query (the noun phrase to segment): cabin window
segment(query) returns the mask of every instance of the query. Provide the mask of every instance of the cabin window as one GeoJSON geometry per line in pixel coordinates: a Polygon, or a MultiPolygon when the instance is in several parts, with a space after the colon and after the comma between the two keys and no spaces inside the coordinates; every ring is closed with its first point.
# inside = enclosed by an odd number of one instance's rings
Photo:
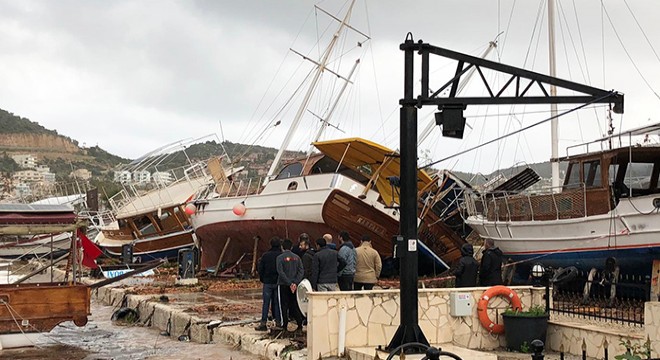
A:
{"type": "Polygon", "coordinates": [[[301,176],[303,168],[303,167],[302,163],[298,162],[287,165],[280,172],[276,178],[277,179],[285,179],[293,177],[301,176]]]}
{"type": "Polygon", "coordinates": [[[600,160],[594,160],[596,161],[583,162],[583,172],[585,179],[585,183],[586,187],[602,187],[601,175],[601,171],[600,160]]]}
{"type": "Polygon", "coordinates": [[[650,187],[654,164],[650,163],[630,163],[627,167],[624,179],[624,184],[631,189],[649,189],[650,187]]]}
{"type": "Polygon", "coordinates": [[[151,221],[147,216],[144,216],[134,220],[134,223],[136,227],[139,231],[141,235],[145,235],[157,233],[153,223],[151,221]]]}
{"type": "Polygon", "coordinates": [[[571,163],[568,168],[564,187],[567,189],[572,189],[579,188],[581,183],[580,178],[580,170],[579,163],[571,163]]]}
{"type": "Polygon", "coordinates": [[[290,183],[289,182],[287,189],[288,191],[292,191],[297,189],[298,183],[294,181],[290,183]]]}

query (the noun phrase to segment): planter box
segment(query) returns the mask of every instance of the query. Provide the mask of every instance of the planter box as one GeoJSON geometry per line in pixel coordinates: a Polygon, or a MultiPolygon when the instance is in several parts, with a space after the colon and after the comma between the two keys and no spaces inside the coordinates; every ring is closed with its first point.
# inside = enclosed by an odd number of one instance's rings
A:
{"type": "Polygon", "coordinates": [[[507,349],[515,351],[521,351],[523,346],[531,347],[531,341],[538,339],[546,343],[546,337],[549,315],[547,314],[539,316],[526,316],[502,314],[504,324],[507,349]]]}

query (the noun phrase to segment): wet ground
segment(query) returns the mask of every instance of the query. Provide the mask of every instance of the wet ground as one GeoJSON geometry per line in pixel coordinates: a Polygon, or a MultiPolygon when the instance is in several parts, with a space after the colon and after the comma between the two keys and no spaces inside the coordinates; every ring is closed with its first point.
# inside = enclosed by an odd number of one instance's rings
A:
{"type": "Polygon", "coordinates": [[[122,359],[229,359],[236,360],[259,359],[255,355],[240,351],[224,344],[199,344],[188,342],[181,342],[163,335],[156,329],[137,326],[118,326],[110,321],[114,308],[92,302],[92,314],[87,325],[83,327],[77,327],[71,322],[64,323],[57,327],[50,334],[45,334],[37,343],[35,347],[9,350],[0,350],[0,359],[61,359],[65,360],[122,359]]]}

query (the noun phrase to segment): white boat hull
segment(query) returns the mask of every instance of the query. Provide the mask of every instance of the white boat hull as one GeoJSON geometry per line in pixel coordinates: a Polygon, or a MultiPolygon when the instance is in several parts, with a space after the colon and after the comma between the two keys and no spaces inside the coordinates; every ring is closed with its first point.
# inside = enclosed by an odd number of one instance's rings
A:
{"type": "Polygon", "coordinates": [[[554,266],[576,266],[580,268],[603,267],[605,258],[614,256],[624,273],[648,273],[653,259],[660,258],[660,213],[654,210],[653,203],[654,195],[622,199],[615,209],[605,214],[569,219],[534,221],[488,221],[482,216],[469,216],[466,221],[481,237],[493,239],[498,247],[509,257],[515,260],[528,260],[528,264],[535,261],[554,266]]]}

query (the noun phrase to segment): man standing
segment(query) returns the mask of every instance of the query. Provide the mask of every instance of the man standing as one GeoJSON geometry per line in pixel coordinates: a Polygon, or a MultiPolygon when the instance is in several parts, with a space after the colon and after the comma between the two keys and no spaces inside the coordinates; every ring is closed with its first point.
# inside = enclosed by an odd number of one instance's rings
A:
{"type": "Polygon", "coordinates": [[[350,239],[348,232],[342,230],[339,234],[340,247],[338,251],[338,256],[345,265],[338,273],[338,283],[341,291],[349,291],[353,290],[353,284],[355,275],[356,257],[357,257],[355,248],[350,239]]]}
{"type": "Polygon", "coordinates": [[[337,291],[337,284],[338,260],[337,251],[329,248],[326,243],[325,239],[321,238],[316,240],[317,247],[317,251],[312,260],[312,267],[310,281],[314,290],[321,291],[337,291]]]}
{"type": "Polygon", "coordinates": [[[380,256],[376,250],[372,247],[369,235],[364,235],[361,240],[361,245],[356,250],[357,259],[356,260],[356,269],[354,281],[354,290],[372,290],[374,285],[376,284],[382,268],[382,262],[380,256]]]}
{"type": "Polygon", "coordinates": [[[494,240],[490,238],[485,240],[484,245],[485,249],[482,256],[480,271],[480,282],[482,286],[488,286],[501,285],[503,284],[501,271],[503,254],[501,250],[494,245],[494,240]]]}
{"type": "Polygon", "coordinates": [[[456,277],[455,284],[455,288],[466,287],[473,287],[477,286],[477,274],[479,266],[478,262],[473,258],[474,250],[472,245],[467,243],[462,245],[461,252],[462,257],[459,260],[455,268],[451,269],[449,274],[456,277]]]}
{"type": "MultiPolygon", "coordinates": [[[[304,242],[306,249],[302,256],[302,260],[304,272],[304,278],[310,280],[312,272],[312,264],[314,256],[316,253],[315,247],[311,245],[310,240],[304,242]]],[[[301,241],[300,245],[302,249],[303,240],[301,241]]]]}
{"type": "Polygon", "coordinates": [[[302,331],[303,319],[301,314],[298,309],[296,294],[296,290],[298,285],[303,278],[303,268],[302,261],[298,255],[294,254],[291,250],[293,245],[291,240],[285,239],[282,244],[284,251],[277,258],[278,287],[278,298],[280,306],[280,316],[282,327],[286,332],[290,314],[294,318],[298,326],[296,330],[302,331]]]}
{"type": "Polygon", "coordinates": [[[266,321],[267,322],[269,307],[271,307],[273,318],[276,319],[276,326],[280,327],[280,313],[278,304],[277,291],[278,275],[276,261],[277,257],[282,253],[280,239],[274,236],[270,241],[271,249],[263,254],[258,263],[258,271],[260,280],[263,284],[262,291],[262,314],[260,324],[254,329],[260,331],[267,331],[266,321]]]}
{"type": "Polygon", "coordinates": [[[302,242],[307,242],[305,243],[309,244],[309,235],[306,233],[301,233],[299,236],[298,240],[298,244],[293,247],[292,252],[299,256],[301,259],[303,256],[304,250],[302,250],[301,245],[302,242]]]}
{"type": "Polygon", "coordinates": [[[336,244],[334,244],[332,235],[328,233],[327,233],[323,235],[323,238],[326,242],[326,246],[331,249],[336,250],[336,244]]]}

